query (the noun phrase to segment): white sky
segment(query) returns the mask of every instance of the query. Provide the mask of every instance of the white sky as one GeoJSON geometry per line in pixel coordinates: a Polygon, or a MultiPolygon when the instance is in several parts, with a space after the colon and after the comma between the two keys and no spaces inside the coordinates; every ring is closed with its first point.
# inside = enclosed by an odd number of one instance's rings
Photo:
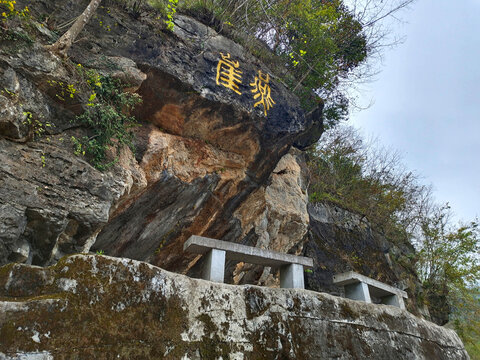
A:
{"type": "Polygon", "coordinates": [[[434,195],[438,203],[449,202],[458,219],[469,221],[480,215],[480,21],[480,0],[418,0],[409,10],[402,13],[405,24],[399,26],[398,32],[407,36],[405,43],[387,52],[377,81],[365,86],[361,94],[361,103],[367,105],[372,98],[374,103],[369,109],[353,114],[349,123],[361,129],[365,136],[377,136],[384,145],[400,151],[407,168],[424,176],[424,183],[433,183],[434,195]]]}

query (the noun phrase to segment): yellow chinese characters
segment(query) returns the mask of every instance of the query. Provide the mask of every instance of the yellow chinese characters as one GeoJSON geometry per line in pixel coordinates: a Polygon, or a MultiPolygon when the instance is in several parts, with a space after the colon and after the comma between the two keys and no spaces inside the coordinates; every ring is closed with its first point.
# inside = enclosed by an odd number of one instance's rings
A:
{"type": "MultiPolygon", "coordinates": [[[[242,94],[238,85],[242,85],[242,76],[243,72],[239,69],[240,66],[239,61],[232,60],[230,53],[225,54],[220,53],[221,57],[218,62],[216,76],[216,84],[230,89],[239,95],[243,95],[242,94]]],[[[271,96],[270,78],[269,74],[262,73],[260,69],[254,79],[254,82],[249,84],[252,88],[251,92],[255,101],[254,107],[261,105],[263,105],[265,117],[267,116],[267,112],[272,108],[275,103],[271,96]]]]}
{"type": "Polygon", "coordinates": [[[255,100],[260,98],[254,105],[255,108],[259,105],[263,105],[265,117],[267,114],[267,112],[275,103],[271,97],[271,89],[269,83],[270,78],[268,74],[263,74],[261,70],[258,70],[258,76],[255,76],[254,83],[249,84],[254,88],[250,91],[255,94],[254,97],[255,100]]]}
{"type": "Polygon", "coordinates": [[[226,55],[220,52],[221,58],[218,63],[217,68],[216,83],[232,90],[237,94],[241,95],[241,93],[238,84],[242,84],[242,71],[239,70],[239,62],[232,60],[229,53],[226,55]]]}

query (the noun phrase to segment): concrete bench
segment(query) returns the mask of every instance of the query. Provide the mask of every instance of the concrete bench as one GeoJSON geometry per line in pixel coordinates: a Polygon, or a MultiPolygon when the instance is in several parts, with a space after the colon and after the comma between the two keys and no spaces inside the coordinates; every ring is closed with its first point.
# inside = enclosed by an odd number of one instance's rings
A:
{"type": "Polygon", "coordinates": [[[206,262],[203,271],[202,279],[224,283],[225,260],[232,260],[268,266],[275,268],[280,268],[280,283],[282,288],[304,288],[304,281],[303,268],[313,268],[313,260],[310,258],[277,252],[244,245],[193,235],[184,243],[184,250],[196,254],[206,255],[206,262]]]}
{"type": "Polygon", "coordinates": [[[409,298],[406,292],[392,286],[383,283],[352,271],[333,276],[333,283],[337,285],[344,286],[345,292],[345,297],[354,300],[361,300],[372,304],[371,296],[377,298],[384,304],[396,306],[405,310],[405,306],[403,298],[409,298]]]}

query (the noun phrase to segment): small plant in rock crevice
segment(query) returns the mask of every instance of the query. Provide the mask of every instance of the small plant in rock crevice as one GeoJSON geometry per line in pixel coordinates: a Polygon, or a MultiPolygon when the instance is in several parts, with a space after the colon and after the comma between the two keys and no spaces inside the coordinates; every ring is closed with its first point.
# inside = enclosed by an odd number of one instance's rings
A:
{"type": "Polygon", "coordinates": [[[0,0],[0,18],[3,20],[14,17],[21,17],[25,18],[29,16],[29,10],[27,5],[23,10],[19,10],[15,8],[16,2],[15,0],[0,0]]]}
{"type": "MultiPolygon", "coordinates": [[[[54,125],[47,121],[46,122],[42,122],[38,119],[34,117],[33,113],[29,111],[24,111],[23,114],[25,117],[25,121],[24,119],[23,124],[27,126],[29,128],[29,132],[33,138],[33,140],[37,139],[44,135],[47,129],[53,127],[54,125]]],[[[46,141],[50,141],[49,137],[46,141]]]]}
{"type": "Polygon", "coordinates": [[[173,31],[174,27],[174,21],[173,23],[174,16],[176,13],[176,9],[178,4],[178,0],[168,0],[168,2],[166,14],[167,20],[165,20],[165,24],[167,25],[167,29],[171,31],[173,31]]]}
{"type": "MultiPolygon", "coordinates": [[[[27,139],[33,140],[37,140],[44,136],[48,128],[54,127],[54,125],[47,121],[43,122],[38,119],[34,117],[33,113],[29,111],[24,111],[23,114],[26,117],[22,124],[28,126],[28,132],[27,139]]],[[[46,167],[46,151],[44,146],[40,156],[40,162],[42,167],[46,167]]],[[[49,136],[45,138],[47,142],[50,142],[51,140],[49,136]]]]}
{"type": "Polygon", "coordinates": [[[141,98],[138,94],[134,94],[122,91],[124,86],[119,80],[107,76],[103,76],[92,70],[84,70],[79,65],[79,70],[84,75],[91,92],[88,100],[86,112],[74,118],[76,122],[87,127],[90,135],[79,138],[72,137],[71,139],[74,146],[76,155],[84,155],[90,160],[93,166],[100,170],[104,170],[113,165],[117,160],[117,158],[107,162],[107,151],[112,147],[118,151],[122,146],[127,145],[134,153],[133,134],[131,128],[138,126],[136,118],[129,115],[135,106],[141,102],[141,98]]]}
{"type": "Polygon", "coordinates": [[[65,102],[67,98],[72,99],[75,97],[75,92],[76,94],[77,90],[73,84],[63,83],[65,82],[54,80],[47,80],[47,83],[52,87],[54,87],[58,89],[58,90],[55,95],[55,97],[61,101],[65,102]]]}

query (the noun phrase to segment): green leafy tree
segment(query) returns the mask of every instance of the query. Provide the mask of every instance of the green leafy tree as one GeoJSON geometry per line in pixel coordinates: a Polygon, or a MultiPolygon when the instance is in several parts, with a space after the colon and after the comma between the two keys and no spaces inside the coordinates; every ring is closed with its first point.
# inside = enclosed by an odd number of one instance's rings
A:
{"type": "Polygon", "coordinates": [[[448,204],[433,210],[430,215],[422,220],[420,233],[416,243],[418,251],[418,260],[417,264],[418,274],[426,290],[426,299],[434,313],[440,308],[448,313],[456,306],[462,304],[469,289],[475,288],[480,280],[480,235],[478,222],[474,221],[456,226],[452,226],[450,222],[450,208],[448,204]],[[438,303],[439,294],[444,297],[444,305],[438,303]]]}
{"type": "Polygon", "coordinates": [[[394,0],[386,2],[379,0],[352,1],[334,0],[184,0],[179,2],[179,10],[188,12],[239,40],[255,55],[261,58],[289,88],[299,96],[305,109],[309,111],[320,104],[324,104],[324,112],[327,125],[332,126],[347,117],[351,97],[348,90],[352,82],[362,82],[375,73],[368,61],[373,55],[381,53],[384,48],[398,42],[388,38],[389,31],[385,24],[387,20],[396,16],[397,12],[408,6],[414,0],[394,0]]]}
{"type": "MultiPolygon", "coordinates": [[[[311,109],[315,104],[315,99],[307,96],[313,91],[319,96],[327,100],[332,99],[342,78],[347,77],[350,72],[366,60],[368,52],[368,45],[360,24],[341,1],[313,1],[281,1],[274,12],[282,15],[285,26],[276,30],[283,41],[274,43],[274,51],[287,59],[286,63],[295,80],[291,88],[301,96],[307,109],[311,109]]],[[[346,100],[334,102],[341,107],[347,105],[346,100]]]]}
{"type": "Polygon", "coordinates": [[[434,209],[428,217],[424,218],[421,224],[421,230],[416,244],[418,249],[418,258],[417,267],[419,276],[423,283],[426,300],[433,320],[441,324],[449,321],[461,337],[472,359],[480,359],[480,232],[478,220],[466,224],[452,225],[450,220],[451,214],[448,204],[434,209]]]}
{"type": "Polygon", "coordinates": [[[423,220],[421,226],[422,236],[418,243],[419,252],[418,272],[422,281],[430,283],[438,283],[457,288],[462,288],[466,286],[474,284],[480,280],[480,247],[478,222],[474,222],[456,227],[452,227],[449,222],[450,208],[448,204],[437,209],[428,217],[423,220]]]}
{"type": "Polygon", "coordinates": [[[451,323],[461,338],[472,360],[480,360],[480,286],[477,286],[471,287],[467,287],[463,289],[454,289],[451,291],[456,291],[454,298],[458,300],[455,304],[452,305],[451,323]]]}

